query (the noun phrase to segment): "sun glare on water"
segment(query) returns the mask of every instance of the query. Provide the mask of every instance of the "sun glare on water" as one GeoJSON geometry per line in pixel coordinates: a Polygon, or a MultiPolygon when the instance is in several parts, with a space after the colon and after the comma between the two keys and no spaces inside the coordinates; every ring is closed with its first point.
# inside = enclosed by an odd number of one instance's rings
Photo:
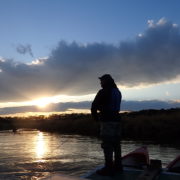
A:
{"type": "Polygon", "coordinates": [[[47,143],[45,139],[44,134],[41,132],[40,131],[36,137],[36,145],[35,150],[36,156],[40,162],[41,161],[42,161],[45,156],[46,153],[48,149],[47,143]]]}

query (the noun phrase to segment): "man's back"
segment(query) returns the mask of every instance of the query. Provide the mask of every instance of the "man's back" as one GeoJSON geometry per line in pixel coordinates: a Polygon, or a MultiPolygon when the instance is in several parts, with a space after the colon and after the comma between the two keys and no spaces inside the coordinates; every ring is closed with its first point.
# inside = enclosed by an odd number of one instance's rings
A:
{"type": "Polygon", "coordinates": [[[119,88],[102,88],[97,94],[92,104],[91,111],[94,112],[94,111],[96,112],[97,110],[100,111],[100,120],[103,121],[117,121],[118,119],[118,114],[120,110],[121,96],[121,92],[117,89],[119,88]]]}

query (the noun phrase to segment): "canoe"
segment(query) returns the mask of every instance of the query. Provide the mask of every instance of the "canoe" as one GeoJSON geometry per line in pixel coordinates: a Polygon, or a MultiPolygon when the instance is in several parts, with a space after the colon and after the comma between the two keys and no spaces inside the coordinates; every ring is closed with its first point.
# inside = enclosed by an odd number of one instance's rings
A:
{"type": "Polygon", "coordinates": [[[103,167],[104,166],[100,166],[98,167],[94,170],[87,173],[84,177],[85,178],[86,178],[94,180],[113,180],[111,179],[117,180],[121,179],[124,180],[134,180],[138,178],[141,173],[142,173],[144,168],[148,168],[146,167],[149,166],[149,155],[147,147],[144,146],[139,148],[127,154],[122,157],[123,173],[117,173],[112,177],[105,176],[101,176],[97,174],[96,173],[97,170],[103,167]]]}
{"type": "Polygon", "coordinates": [[[122,163],[123,167],[132,167],[138,169],[142,169],[146,168],[149,164],[150,163],[149,158],[149,154],[148,150],[146,146],[141,146],[143,147],[138,148],[135,150],[127,154],[122,157],[122,163]]]}
{"type": "Polygon", "coordinates": [[[157,180],[180,180],[180,155],[177,157],[166,166],[167,167],[163,169],[161,174],[159,175],[159,179],[157,180]]]}
{"type": "Polygon", "coordinates": [[[154,180],[152,179],[161,180],[180,180],[180,170],[179,172],[180,166],[180,156],[179,156],[169,163],[166,168],[162,169],[161,166],[161,161],[159,160],[151,160],[149,159],[149,155],[147,147],[143,146],[127,154],[122,157],[123,171],[122,173],[117,173],[113,176],[112,177],[106,176],[101,176],[97,174],[96,173],[97,170],[103,167],[102,165],[98,167],[87,173],[81,177],[74,177],[61,174],[58,173],[44,179],[45,180],[83,180],[84,178],[94,180],[137,180],[154,180]]]}
{"type": "Polygon", "coordinates": [[[171,172],[180,173],[180,155],[177,157],[167,165],[166,169],[168,169],[165,171],[171,172]]]}
{"type": "Polygon", "coordinates": [[[169,172],[163,170],[159,175],[157,179],[158,180],[180,180],[180,174],[179,173],[175,173],[169,172]]]}
{"type": "Polygon", "coordinates": [[[93,180],[137,180],[154,180],[152,179],[161,180],[180,180],[180,172],[178,171],[180,166],[180,156],[179,156],[169,164],[166,168],[162,169],[161,166],[161,161],[159,160],[151,160],[149,159],[149,155],[147,147],[141,147],[129,153],[122,157],[123,171],[123,173],[118,173],[113,176],[114,177],[109,177],[101,176],[96,174],[96,170],[103,167],[104,166],[99,167],[93,171],[90,172],[83,177],[93,180]]]}

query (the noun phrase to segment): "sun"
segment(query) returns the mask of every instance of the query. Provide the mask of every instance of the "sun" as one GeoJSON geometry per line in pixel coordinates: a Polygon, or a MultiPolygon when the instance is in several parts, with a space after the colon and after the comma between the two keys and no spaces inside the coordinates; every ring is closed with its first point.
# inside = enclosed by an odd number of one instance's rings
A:
{"type": "Polygon", "coordinates": [[[40,108],[45,108],[48,104],[52,103],[51,102],[49,98],[42,98],[34,101],[34,105],[35,105],[40,108]]]}

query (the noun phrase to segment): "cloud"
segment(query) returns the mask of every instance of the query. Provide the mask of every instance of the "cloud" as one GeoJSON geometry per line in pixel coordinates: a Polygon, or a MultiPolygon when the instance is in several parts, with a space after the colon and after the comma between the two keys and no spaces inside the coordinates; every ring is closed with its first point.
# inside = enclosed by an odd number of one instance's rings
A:
{"type": "Polygon", "coordinates": [[[82,101],[84,102],[74,102],[58,103],[54,103],[50,104],[45,108],[40,108],[36,106],[28,106],[12,107],[0,108],[0,114],[3,115],[19,113],[36,112],[57,112],[66,111],[72,109],[90,109],[91,105],[91,102],[87,101],[82,101]]]}
{"type": "Polygon", "coordinates": [[[151,109],[167,109],[176,108],[180,108],[180,103],[178,102],[171,101],[167,101],[151,100],[147,100],[145,101],[122,101],[121,108],[122,110],[127,111],[127,110],[134,111],[144,110],[151,109]]]}
{"type": "Polygon", "coordinates": [[[24,55],[27,54],[29,54],[32,58],[34,56],[31,48],[31,45],[29,44],[23,45],[21,44],[17,46],[16,49],[17,52],[24,55]]]}
{"type": "MultiPolygon", "coordinates": [[[[137,86],[143,84],[147,85],[148,84],[160,83],[173,80],[180,75],[180,30],[178,26],[165,19],[161,19],[156,23],[152,20],[148,22],[148,26],[145,31],[140,33],[142,35],[136,37],[131,41],[125,41],[116,46],[112,44],[103,43],[81,44],[76,42],[68,43],[64,41],[60,41],[56,48],[52,50],[49,57],[34,61],[35,63],[28,64],[18,63],[12,60],[6,59],[0,60],[0,78],[1,90],[0,92],[1,102],[7,101],[28,100],[45,96],[50,96],[59,94],[76,95],[80,95],[94,93],[100,88],[97,77],[105,73],[110,73],[118,84],[131,87],[137,86]]],[[[22,48],[21,53],[31,53],[31,49],[28,45],[22,48]]]]}
{"type": "MultiPolygon", "coordinates": [[[[30,106],[12,107],[0,108],[0,114],[3,115],[19,113],[36,112],[56,112],[67,111],[71,109],[86,109],[90,110],[91,104],[91,102],[89,101],[85,101],[81,102],[74,102],[58,103],[50,104],[45,108],[39,108],[35,106],[30,106]]],[[[122,111],[136,111],[150,109],[165,109],[176,108],[180,108],[180,102],[176,102],[170,101],[168,102],[164,101],[153,100],[149,101],[122,101],[121,108],[122,111]]]]}

